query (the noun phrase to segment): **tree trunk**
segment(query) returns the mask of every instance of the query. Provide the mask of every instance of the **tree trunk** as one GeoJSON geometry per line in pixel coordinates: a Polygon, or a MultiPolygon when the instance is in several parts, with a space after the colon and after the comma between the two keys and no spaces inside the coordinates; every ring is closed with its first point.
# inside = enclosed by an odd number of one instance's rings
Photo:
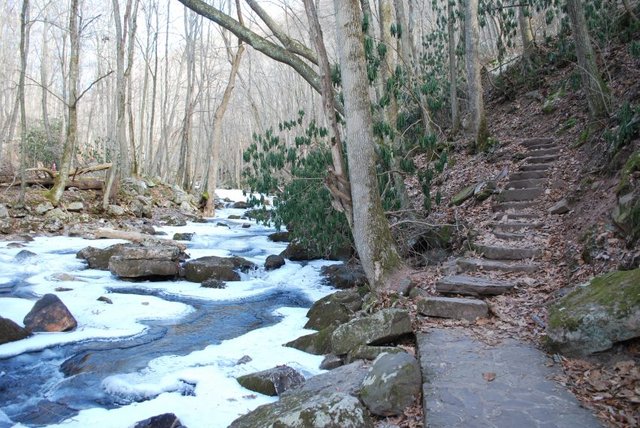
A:
{"type": "Polygon", "coordinates": [[[458,99],[457,90],[457,59],[455,33],[455,14],[454,3],[448,0],[448,20],[447,20],[448,36],[449,74],[450,94],[451,120],[451,130],[452,134],[456,134],[458,132],[460,124],[458,99]]]}
{"type": "MultiPolygon", "coordinates": [[[[244,51],[244,47],[243,42],[239,41],[238,47],[231,60],[231,69],[221,102],[216,109],[213,120],[213,133],[210,150],[209,164],[207,168],[208,172],[206,188],[208,195],[203,214],[206,218],[213,216],[215,208],[215,191],[217,187],[217,182],[219,165],[220,149],[222,142],[222,122],[229,104],[244,51]]],[[[236,5],[238,12],[240,22],[242,22],[239,0],[237,0],[236,5]]]]}
{"type": "Polygon", "coordinates": [[[465,12],[465,35],[466,63],[468,90],[470,124],[473,141],[472,147],[473,151],[480,151],[484,149],[488,138],[488,133],[484,106],[479,57],[478,0],[467,0],[465,12]]]}
{"type": "Polygon", "coordinates": [[[77,109],[78,93],[79,71],[79,27],[78,23],[79,5],[79,0],[71,0],[71,5],[69,13],[69,39],[70,43],[69,56],[67,110],[68,114],[63,151],[59,172],[53,187],[49,192],[49,198],[54,206],[58,205],[64,191],[76,148],[77,128],[77,109]]]}
{"type": "Polygon", "coordinates": [[[391,234],[388,222],[384,214],[379,194],[375,163],[376,159],[372,126],[372,120],[365,61],[364,44],[361,24],[362,20],[358,0],[334,0],[339,55],[341,67],[346,127],[346,140],[354,219],[352,231],[356,248],[366,275],[372,289],[379,292],[389,288],[391,277],[403,266],[391,234]]]}
{"type": "Polygon", "coordinates": [[[350,228],[353,224],[353,211],[350,186],[346,174],[346,167],[342,151],[342,138],[335,110],[335,101],[329,60],[323,38],[322,30],[319,21],[315,4],[313,0],[303,0],[309,23],[309,31],[317,53],[322,81],[322,101],[324,114],[330,126],[331,138],[331,151],[333,168],[329,170],[329,174],[326,181],[326,185],[332,196],[332,205],[339,211],[344,213],[350,228]]]}
{"type": "Polygon", "coordinates": [[[586,93],[589,110],[593,119],[606,119],[609,115],[609,92],[601,76],[597,66],[594,52],[591,43],[581,0],[567,0],[567,11],[569,16],[574,39],[576,47],[576,54],[583,87],[586,93]]]}
{"type": "Polygon", "coordinates": [[[23,0],[20,18],[20,72],[18,88],[18,95],[20,102],[20,124],[21,134],[20,157],[20,171],[21,183],[18,204],[24,207],[26,188],[26,162],[27,140],[27,124],[26,111],[25,88],[25,83],[27,64],[29,45],[29,11],[30,9],[29,0],[23,0]]]}
{"type": "Polygon", "coordinates": [[[120,9],[119,0],[112,0],[116,33],[116,88],[117,96],[116,107],[117,111],[116,128],[116,136],[118,151],[116,170],[118,171],[120,177],[128,177],[131,171],[126,134],[126,90],[125,67],[125,49],[127,33],[123,26],[122,22],[127,22],[130,9],[131,0],[127,0],[124,18],[120,16],[120,9]]]}
{"type": "Polygon", "coordinates": [[[48,58],[49,54],[48,41],[49,34],[48,33],[48,25],[45,21],[43,27],[41,60],[40,73],[40,83],[42,87],[41,97],[42,96],[41,104],[43,125],[45,130],[46,139],[49,144],[53,141],[53,137],[51,131],[48,109],[48,94],[49,90],[48,86],[48,69],[47,69],[49,60],[48,58]]]}
{"type": "Polygon", "coordinates": [[[126,88],[126,98],[125,102],[128,119],[130,155],[132,159],[131,170],[128,174],[132,171],[135,175],[139,173],[139,161],[137,156],[137,152],[135,140],[135,128],[132,104],[132,81],[131,76],[134,63],[134,51],[136,42],[137,20],[138,9],[140,0],[135,0],[133,7],[125,16],[127,20],[129,29],[128,37],[127,56],[127,64],[124,75],[124,79],[126,88]]]}
{"type": "Polygon", "coordinates": [[[532,68],[536,48],[535,47],[533,35],[530,24],[529,8],[525,5],[521,5],[518,9],[518,20],[520,31],[523,53],[523,57],[526,68],[532,68]]]}

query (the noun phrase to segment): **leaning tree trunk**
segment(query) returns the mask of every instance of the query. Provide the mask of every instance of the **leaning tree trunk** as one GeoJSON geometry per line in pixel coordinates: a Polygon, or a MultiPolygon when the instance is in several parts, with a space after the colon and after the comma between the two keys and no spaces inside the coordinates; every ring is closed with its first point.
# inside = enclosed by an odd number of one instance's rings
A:
{"type": "Polygon", "coordinates": [[[53,205],[57,206],[63,194],[71,167],[76,146],[77,130],[77,112],[79,69],[79,28],[78,24],[79,0],[71,0],[69,27],[69,38],[70,42],[69,61],[67,108],[68,117],[65,135],[65,140],[59,173],[56,177],[54,186],[49,192],[49,198],[53,205]]]}
{"type": "Polygon", "coordinates": [[[532,68],[536,48],[535,47],[533,35],[530,24],[529,8],[525,5],[521,5],[518,9],[518,20],[521,38],[524,63],[527,68],[532,68]]]}
{"type": "Polygon", "coordinates": [[[332,196],[332,205],[339,211],[344,213],[350,228],[353,224],[353,211],[350,186],[346,174],[346,166],[342,151],[342,139],[337,117],[336,117],[334,92],[331,77],[330,65],[314,0],[304,0],[305,7],[310,27],[311,38],[316,48],[322,81],[322,97],[324,114],[330,125],[331,135],[331,143],[332,167],[326,179],[326,185],[332,196]]]}
{"type": "Polygon", "coordinates": [[[590,114],[595,119],[602,119],[608,117],[609,93],[597,67],[595,55],[591,44],[581,0],[567,0],[567,11],[569,16],[574,39],[576,47],[576,54],[580,71],[582,83],[586,93],[590,114]]]}
{"type": "Polygon", "coordinates": [[[459,130],[460,122],[457,88],[458,71],[455,34],[455,10],[453,1],[448,1],[448,11],[447,9],[448,17],[447,21],[448,37],[449,72],[450,95],[451,123],[451,128],[452,134],[456,134],[459,130]]]}
{"type": "Polygon", "coordinates": [[[392,276],[403,266],[391,234],[388,222],[384,214],[377,185],[374,143],[370,100],[368,90],[363,37],[361,24],[362,18],[358,0],[350,0],[346,1],[334,0],[336,20],[338,47],[341,69],[346,127],[346,140],[354,219],[352,230],[356,249],[371,288],[379,292],[388,288],[392,276]]]}
{"type": "Polygon", "coordinates": [[[468,104],[473,142],[473,151],[480,151],[484,149],[488,138],[488,134],[483,97],[483,91],[481,79],[481,71],[479,57],[479,39],[478,16],[478,0],[467,0],[465,12],[465,33],[466,65],[468,89],[468,104]]]}

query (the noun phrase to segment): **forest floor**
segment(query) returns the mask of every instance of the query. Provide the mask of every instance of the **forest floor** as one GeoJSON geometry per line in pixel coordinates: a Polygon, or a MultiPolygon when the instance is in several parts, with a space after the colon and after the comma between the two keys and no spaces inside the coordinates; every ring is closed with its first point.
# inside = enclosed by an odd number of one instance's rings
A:
{"type": "MultiPolygon", "coordinates": [[[[638,242],[630,242],[611,220],[611,214],[617,202],[616,190],[620,180],[620,172],[629,155],[640,148],[638,135],[613,159],[606,158],[610,148],[604,133],[618,125],[616,118],[607,123],[590,123],[583,92],[571,87],[577,71],[571,63],[562,66],[548,65],[528,81],[512,72],[501,82],[493,81],[486,92],[487,117],[493,144],[487,152],[475,155],[468,154],[468,141],[461,139],[454,141],[449,167],[433,180],[443,197],[441,205],[435,205],[427,219],[428,223],[456,225],[458,240],[453,253],[475,256],[468,238],[486,230],[500,217],[490,208],[494,201],[477,202],[472,198],[459,206],[448,206],[451,197],[470,184],[506,176],[497,181],[498,190],[506,184],[508,171],[515,172],[523,161],[521,140],[534,137],[551,137],[563,150],[553,169],[545,192],[534,210],[542,221],[546,239],[541,243],[545,249],[538,271],[516,279],[527,286],[512,293],[486,299],[492,316],[473,323],[416,316],[416,331],[424,331],[434,327],[467,329],[479,340],[492,345],[513,338],[541,347],[545,337],[546,307],[572,289],[597,275],[617,269],[638,267],[640,248],[638,242]],[[564,197],[571,201],[572,211],[563,215],[552,215],[547,210],[564,197]],[[553,98],[551,111],[543,111],[553,98]]],[[[636,339],[617,345],[611,350],[590,358],[578,359],[554,355],[550,364],[559,364],[562,370],[556,381],[566,387],[607,426],[635,427],[640,425],[640,340],[636,339]]],[[[617,113],[624,103],[637,104],[640,97],[640,61],[630,56],[626,46],[618,46],[603,54],[609,77],[613,102],[612,111],[617,113]]],[[[453,258],[434,266],[426,266],[421,256],[417,255],[418,272],[413,279],[425,293],[435,295],[435,283],[452,270],[453,258]]],[[[417,404],[403,419],[392,421],[402,426],[422,426],[421,405],[417,404]]],[[[419,183],[413,180],[409,187],[416,204],[422,202],[419,183]]],[[[427,159],[419,157],[415,161],[425,169],[428,164],[427,159]]],[[[414,301],[406,304],[415,311],[414,301]]],[[[497,277],[509,279],[508,273],[497,277]]]]}

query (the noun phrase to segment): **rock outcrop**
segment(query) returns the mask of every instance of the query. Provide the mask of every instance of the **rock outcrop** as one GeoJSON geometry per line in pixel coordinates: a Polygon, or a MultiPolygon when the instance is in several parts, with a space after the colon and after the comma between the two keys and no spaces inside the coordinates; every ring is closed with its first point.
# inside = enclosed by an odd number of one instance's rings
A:
{"type": "Polygon", "coordinates": [[[547,333],[549,346],[554,350],[572,356],[582,356],[606,350],[618,342],[640,337],[640,268],[629,271],[615,271],[595,278],[587,285],[578,288],[561,299],[549,308],[547,333]]]}
{"type": "Polygon", "coordinates": [[[235,269],[245,272],[256,268],[255,264],[247,260],[240,257],[228,257],[209,256],[187,261],[184,265],[184,275],[186,280],[193,282],[197,282],[201,283],[209,279],[217,279],[223,281],[240,281],[240,276],[235,269]]]}
{"type": "Polygon", "coordinates": [[[122,247],[118,252],[110,257],[108,266],[110,271],[115,275],[122,278],[144,278],[173,277],[177,276],[181,252],[179,248],[174,246],[134,246],[122,247]]]}

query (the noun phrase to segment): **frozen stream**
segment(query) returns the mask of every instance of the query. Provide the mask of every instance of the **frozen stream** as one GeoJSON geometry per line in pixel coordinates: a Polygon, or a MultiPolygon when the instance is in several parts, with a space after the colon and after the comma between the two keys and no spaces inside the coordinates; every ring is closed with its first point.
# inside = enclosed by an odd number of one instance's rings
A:
{"type": "MultiPolygon", "coordinates": [[[[269,272],[262,269],[242,275],[242,281],[228,283],[226,289],[208,289],[187,281],[121,282],[107,272],[86,269],[84,262],[75,258],[76,251],[89,245],[103,247],[122,241],[110,240],[90,241],[77,238],[39,238],[22,248],[9,248],[6,242],[0,243],[0,314],[20,324],[38,296],[50,292],[57,294],[78,320],[78,329],[67,333],[39,333],[21,341],[0,345],[0,426],[129,427],[137,421],[162,413],[173,412],[189,427],[225,427],[238,416],[275,398],[252,393],[237,384],[234,377],[286,363],[308,376],[319,373],[320,358],[281,345],[309,331],[303,329],[306,310],[312,302],[332,291],[320,281],[319,268],[328,262],[295,263],[290,261],[281,269],[269,272]],[[20,260],[15,257],[23,249],[36,255],[20,260]],[[112,305],[95,300],[104,295],[113,301],[112,305]],[[67,291],[54,291],[60,287],[72,289],[67,291]]],[[[159,229],[171,237],[175,231],[196,233],[187,250],[191,257],[240,255],[262,266],[267,255],[280,253],[286,245],[268,241],[267,236],[272,230],[254,224],[248,229],[241,226],[248,221],[225,220],[231,214],[238,214],[239,210],[221,210],[211,223],[159,229]]]]}

